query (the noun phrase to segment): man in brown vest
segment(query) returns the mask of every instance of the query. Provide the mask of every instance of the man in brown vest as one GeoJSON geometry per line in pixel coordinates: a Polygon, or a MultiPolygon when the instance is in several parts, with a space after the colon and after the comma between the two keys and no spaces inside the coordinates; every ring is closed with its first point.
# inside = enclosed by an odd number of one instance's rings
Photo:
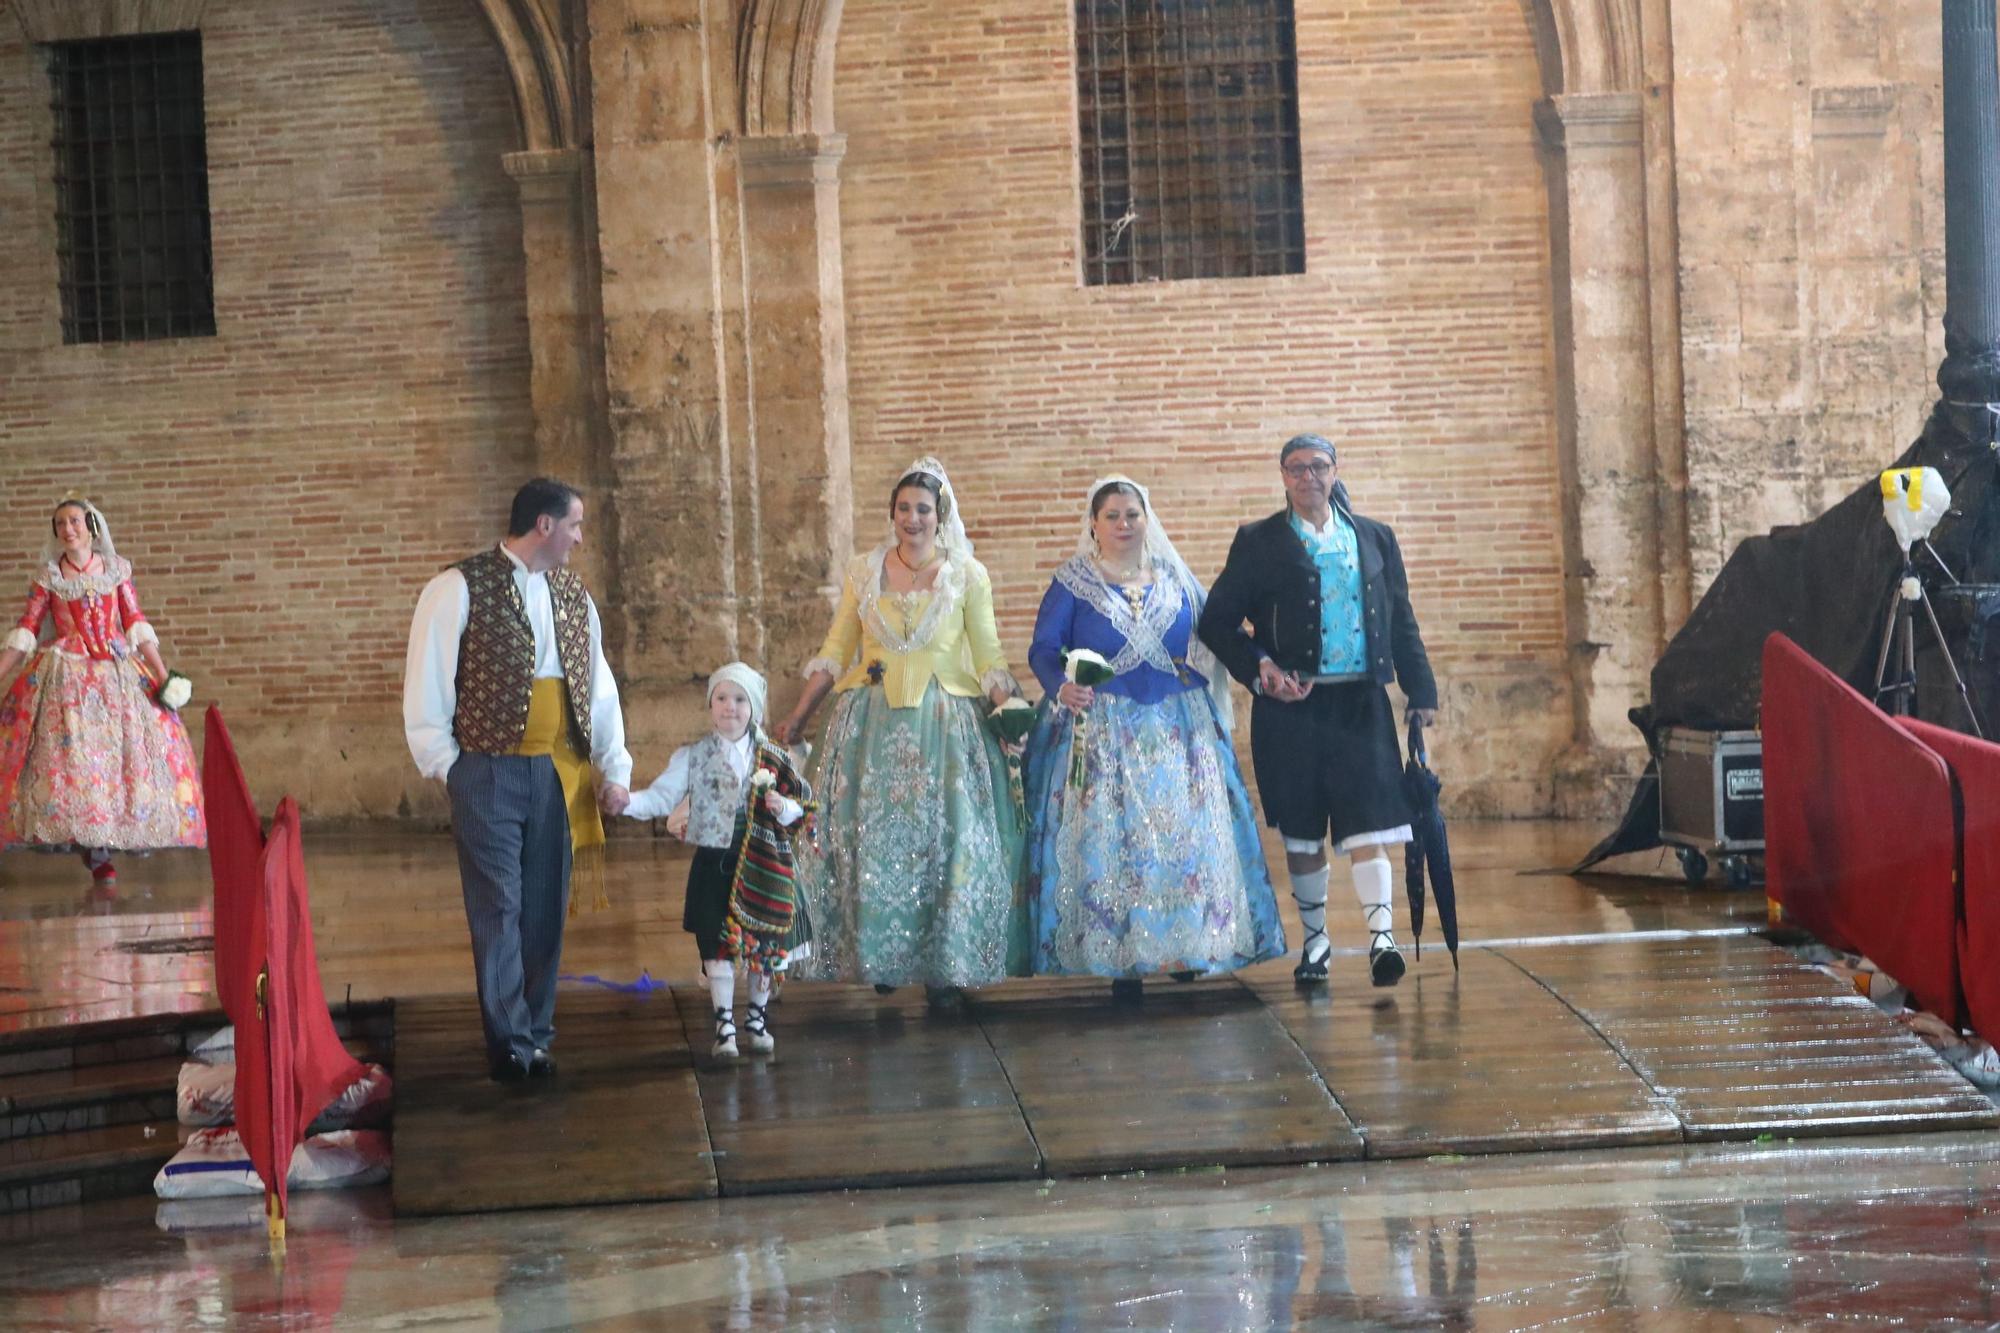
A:
{"type": "Polygon", "coordinates": [[[573,865],[581,864],[601,884],[603,832],[598,809],[616,815],[628,804],[631,767],[616,685],[603,655],[599,615],[580,578],[565,567],[582,534],[584,511],[581,494],[561,482],[536,477],[515,494],[505,540],[442,571],[424,590],[414,615],[406,664],[404,715],[407,742],[421,774],[447,782],[491,1077],[503,1084],[552,1077],[555,992],[573,865]]]}

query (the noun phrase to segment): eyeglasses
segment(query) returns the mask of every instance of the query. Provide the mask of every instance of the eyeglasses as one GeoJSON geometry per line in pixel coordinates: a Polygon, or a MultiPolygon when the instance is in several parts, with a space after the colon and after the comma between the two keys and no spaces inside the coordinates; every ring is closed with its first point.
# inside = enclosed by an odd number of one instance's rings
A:
{"type": "Polygon", "coordinates": [[[1284,465],[1282,470],[1288,478],[1302,481],[1310,478],[1324,480],[1334,472],[1334,463],[1322,460],[1306,464],[1292,464],[1284,465]]]}

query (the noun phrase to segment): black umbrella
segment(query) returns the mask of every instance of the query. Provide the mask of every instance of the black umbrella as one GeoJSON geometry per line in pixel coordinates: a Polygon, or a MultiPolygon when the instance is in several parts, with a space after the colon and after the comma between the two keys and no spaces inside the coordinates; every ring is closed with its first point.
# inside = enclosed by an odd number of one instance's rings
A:
{"type": "Polygon", "coordinates": [[[1417,955],[1421,957],[1421,934],[1425,911],[1426,871],[1433,886],[1441,929],[1457,971],[1459,939],[1455,887],[1447,836],[1438,801],[1442,781],[1428,766],[1421,722],[1413,716],[1408,725],[1407,759],[1403,777],[1404,790],[1412,812],[1412,839],[1406,846],[1406,883],[1417,955]]]}

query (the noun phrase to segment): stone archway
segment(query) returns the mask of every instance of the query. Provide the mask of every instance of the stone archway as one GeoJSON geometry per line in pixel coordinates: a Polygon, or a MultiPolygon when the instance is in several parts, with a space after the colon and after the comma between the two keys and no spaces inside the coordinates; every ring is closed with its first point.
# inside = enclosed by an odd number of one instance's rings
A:
{"type": "Polygon", "coordinates": [[[745,137],[833,133],[833,64],[844,0],[747,0],[739,15],[736,42],[740,124],[745,137]]]}
{"type": "Polygon", "coordinates": [[[477,5],[503,55],[513,87],[522,134],[522,151],[537,152],[577,148],[583,144],[585,122],[577,102],[575,43],[569,22],[570,8],[560,0],[477,0],[477,5]]]}
{"type": "Polygon", "coordinates": [[[1550,96],[1638,90],[1643,81],[1640,0],[1522,0],[1531,28],[1535,34],[1546,93],[1550,96]]]}

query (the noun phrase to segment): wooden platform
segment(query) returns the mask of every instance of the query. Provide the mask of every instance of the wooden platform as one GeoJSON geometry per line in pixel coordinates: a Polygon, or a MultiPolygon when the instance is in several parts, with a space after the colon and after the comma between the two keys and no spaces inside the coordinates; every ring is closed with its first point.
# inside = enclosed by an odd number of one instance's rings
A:
{"type": "Polygon", "coordinates": [[[1457,975],[1442,951],[1430,951],[1397,989],[1367,988],[1358,958],[1337,958],[1332,991],[1296,989],[1284,964],[1184,986],[1155,981],[1138,1004],[1113,1003],[1105,984],[1071,979],[1024,980],[974,995],[963,1008],[933,1013],[915,987],[885,998],[864,987],[793,985],[772,1012],[780,1046],[773,1058],[709,1059],[706,995],[693,987],[639,997],[566,989],[559,1009],[561,1076],[554,1085],[504,1090],[486,1082],[470,1000],[402,1001],[397,1011],[396,1211],[422,1213],[1130,1171],[1886,1130],[1955,1129],[2000,1125],[1994,1106],[1874,1006],[1761,939],[1734,937],[1465,950],[1457,975]]]}
{"type": "Polygon", "coordinates": [[[399,1214],[467,1213],[516,1208],[698,1198],[717,1193],[702,1105],[674,999],[667,993],[642,997],[610,995],[569,996],[561,1009],[560,1077],[554,1084],[501,1087],[488,1081],[475,1001],[468,997],[406,1000],[397,1004],[394,1205],[399,1214]]]}

